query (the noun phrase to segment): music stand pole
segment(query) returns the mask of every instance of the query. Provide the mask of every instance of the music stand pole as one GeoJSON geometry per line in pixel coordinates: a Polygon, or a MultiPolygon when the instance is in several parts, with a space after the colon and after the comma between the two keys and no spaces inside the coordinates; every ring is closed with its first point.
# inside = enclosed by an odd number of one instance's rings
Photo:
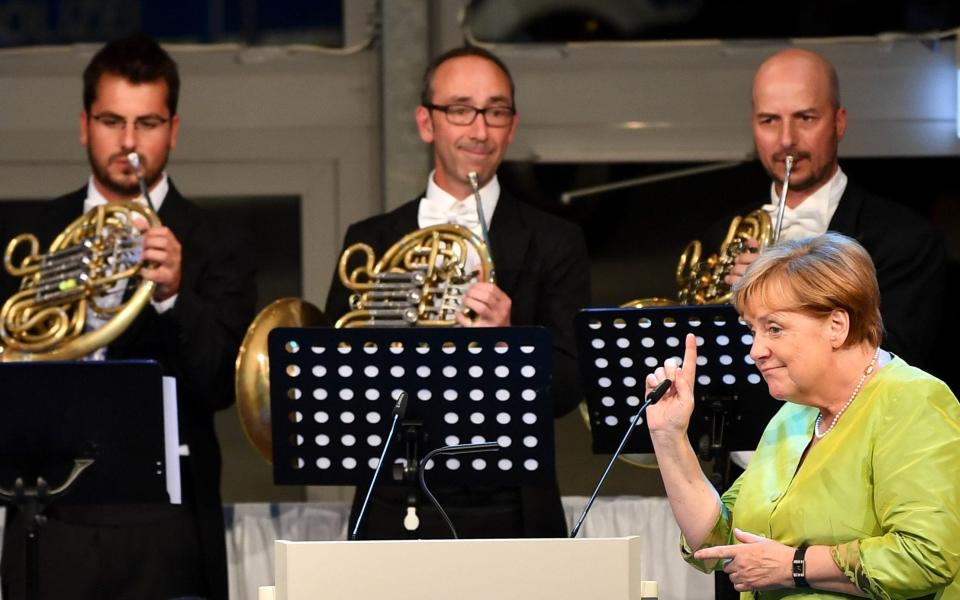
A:
{"type": "Polygon", "coordinates": [[[22,478],[17,478],[13,490],[0,488],[0,498],[15,505],[24,513],[27,526],[25,534],[26,542],[26,600],[36,600],[39,596],[39,540],[41,527],[47,522],[44,512],[48,504],[67,492],[83,471],[95,462],[91,459],[75,459],[72,470],[63,484],[51,491],[44,477],[38,477],[35,487],[27,487],[22,478]]]}
{"type": "Polygon", "coordinates": [[[25,597],[32,600],[41,596],[40,539],[51,504],[87,505],[170,502],[164,453],[164,413],[160,366],[153,361],[72,361],[68,362],[42,362],[0,363],[0,387],[13,396],[29,397],[31,402],[7,403],[0,418],[0,479],[7,488],[0,487],[0,502],[14,507],[18,527],[22,518],[25,559],[23,579],[25,597]],[[138,389],[138,403],[131,403],[128,390],[138,389]],[[118,485],[117,473],[124,473],[123,483],[118,485]]]}

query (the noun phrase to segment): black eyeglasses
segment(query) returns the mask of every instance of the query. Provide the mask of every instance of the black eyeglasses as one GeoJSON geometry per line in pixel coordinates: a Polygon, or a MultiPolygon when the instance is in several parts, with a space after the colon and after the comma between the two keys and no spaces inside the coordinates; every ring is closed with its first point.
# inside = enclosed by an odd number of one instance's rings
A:
{"type": "Polygon", "coordinates": [[[495,106],[484,108],[479,108],[468,105],[455,104],[447,105],[424,104],[424,107],[430,110],[436,110],[444,113],[449,123],[462,126],[471,125],[475,120],[478,114],[482,114],[485,124],[490,127],[505,127],[510,125],[515,114],[515,110],[508,106],[495,106]]]}
{"type": "MultiPolygon", "coordinates": [[[[121,131],[126,128],[128,121],[126,118],[112,113],[104,113],[91,116],[92,119],[107,129],[114,131],[121,131]]],[[[167,123],[168,119],[156,116],[145,116],[133,119],[133,124],[136,131],[148,132],[153,131],[161,127],[167,123]]]]}

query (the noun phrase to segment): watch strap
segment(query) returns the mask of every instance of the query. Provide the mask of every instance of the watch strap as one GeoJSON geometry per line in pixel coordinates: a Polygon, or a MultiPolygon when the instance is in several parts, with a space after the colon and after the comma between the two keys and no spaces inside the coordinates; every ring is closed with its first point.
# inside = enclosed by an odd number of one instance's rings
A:
{"type": "Polygon", "coordinates": [[[807,549],[807,545],[801,545],[796,550],[792,563],[792,577],[796,588],[810,588],[809,584],[806,579],[806,571],[805,554],[807,549]]]}

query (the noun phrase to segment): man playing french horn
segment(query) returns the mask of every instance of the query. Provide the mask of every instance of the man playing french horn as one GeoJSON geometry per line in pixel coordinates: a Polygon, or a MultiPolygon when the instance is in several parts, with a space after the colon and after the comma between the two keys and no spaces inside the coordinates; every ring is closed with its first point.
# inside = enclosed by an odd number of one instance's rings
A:
{"type": "MultiPolygon", "coordinates": [[[[432,145],[434,169],[428,179],[426,193],[395,210],[352,225],[345,235],[345,249],[364,241],[379,256],[404,236],[417,229],[455,222],[489,243],[496,272],[495,282],[475,282],[466,292],[456,321],[463,326],[544,326],[553,334],[553,396],[556,415],[571,411],[580,401],[572,320],[575,312],[589,303],[589,268],[584,238],[576,226],[521,202],[502,189],[496,173],[513,138],[518,123],[513,82],[506,66],[493,54],[480,48],[464,47],[447,52],[433,61],[425,74],[421,102],[415,113],[420,139],[432,145]],[[480,198],[484,223],[480,223],[475,196],[480,198]],[[470,183],[473,175],[477,190],[470,183]]],[[[565,523],[557,487],[537,489],[496,488],[444,490],[437,495],[464,537],[552,537],[565,535],[565,523]]],[[[412,534],[401,527],[404,512],[403,491],[379,488],[365,517],[364,538],[448,537],[448,531],[436,513],[421,510],[419,530],[412,534]]],[[[335,276],[326,305],[326,314],[335,319],[349,310],[350,293],[335,276]]]]}
{"type": "MultiPolygon", "coordinates": [[[[781,239],[790,240],[836,231],[857,239],[867,250],[875,263],[882,299],[881,308],[885,330],[885,346],[912,364],[927,369],[940,326],[943,307],[945,254],[942,237],[924,220],[904,206],[875,196],[848,179],[837,163],[838,146],[846,131],[847,111],[840,103],[839,82],[835,68],[821,56],[808,50],[792,48],[774,54],[762,63],[754,78],[752,96],[752,125],[754,142],[759,159],[772,180],[769,203],[763,207],[775,221],[787,155],[796,160],[789,182],[781,239]]],[[[726,281],[731,284],[740,278],[757,254],[742,252],[726,281]]]]}
{"type": "MultiPolygon", "coordinates": [[[[183,498],[182,505],[51,506],[39,543],[40,598],[153,598],[198,597],[223,600],[227,599],[226,554],[220,491],[220,456],[212,414],[233,402],[233,361],[244,331],[253,315],[255,293],[252,262],[222,236],[208,214],[181,196],[164,170],[169,154],[176,146],[180,120],[177,110],[179,79],[176,63],[153,39],[139,35],[106,44],[93,58],[84,72],[84,107],[80,117],[80,142],[85,146],[93,174],[84,188],[45,204],[37,220],[37,237],[46,245],[74,220],[96,207],[125,202],[144,203],[144,189],[161,224],[144,228],[141,277],[156,283],[150,302],[124,331],[91,358],[154,359],[177,381],[183,498]]],[[[24,516],[8,508],[2,557],[3,597],[11,600],[25,597],[24,516]]],[[[130,290],[112,291],[119,303],[130,290]]],[[[130,402],[138,402],[138,390],[128,390],[130,402]]],[[[0,278],[5,291],[17,283],[0,278]]],[[[117,473],[118,487],[123,485],[123,473],[117,473]]]]}

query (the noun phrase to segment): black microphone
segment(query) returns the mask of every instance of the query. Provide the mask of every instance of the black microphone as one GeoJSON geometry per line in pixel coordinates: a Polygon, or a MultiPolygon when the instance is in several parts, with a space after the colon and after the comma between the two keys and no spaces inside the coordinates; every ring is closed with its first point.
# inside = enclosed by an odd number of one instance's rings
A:
{"type": "Polygon", "coordinates": [[[360,526],[368,506],[374,486],[382,468],[389,448],[395,433],[398,423],[404,416],[406,411],[408,399],[408,394],[401,390],[396,397],[396,403],[392,412],[392,422],[377,465],[350,537],[353,540],[357,540],[360,526]]]}
{"type": "Polygon", "coordinates": [[[427,497],[446,523],[452,534],[454,539],[459,539],[453,524],[447,514],[426,485],[425,478],[426,465],[434,456],[443,455],[450,455],[485,452],[493,452],[501,450],[499,444],[495,442],[486,442],[482,443],[453,445],[437,448],[428,452],[421,460],[419,464],[418,472],[420,487],[423,494],[427,497]]]}
{"type": "Polygon", "coordinates": [[[589,510],[592,506],[615,461],[622,452],[629,438],[636,427],[636,425],[645,409],[651,404],[656,403],[669,389],[672,384],[671,379],[665,379],[653,390],[648,394],[644,402],[635,415],[630,421],[626,432],[600,478],[589,500],[570,534],[569,538],[575,538],[579,531],[589,510]]]}

